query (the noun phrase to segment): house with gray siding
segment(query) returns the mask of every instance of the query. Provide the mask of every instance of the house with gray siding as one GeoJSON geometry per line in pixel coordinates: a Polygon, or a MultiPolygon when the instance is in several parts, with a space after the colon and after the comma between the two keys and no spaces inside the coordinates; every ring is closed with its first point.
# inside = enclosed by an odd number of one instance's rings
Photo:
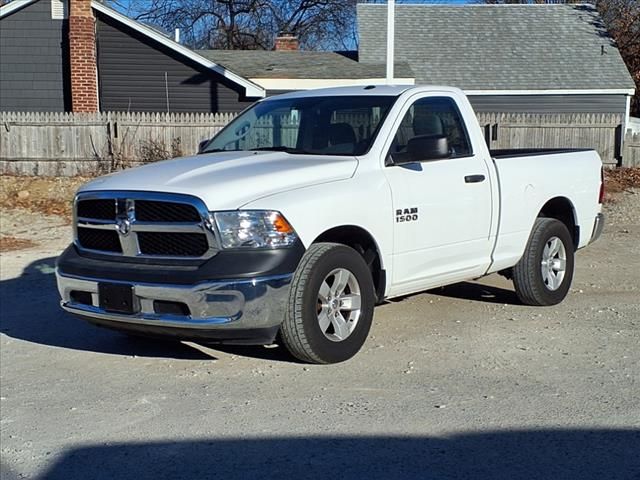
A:
{"type": "MultiPolygon", "coordinates": [[[[233,113],[266,96],[288,91],[343,85],[367,85],[385,82],[386,41],[386,4],[357,4],[359,47],[358,52],[316,52],[299,50],[294,36],[278,37],[274,51],[245,51],[193,50],[152,28],[92,0],[14,0],[0,8],[0,111],[55,111],[216,112],[233,113]]],[[[509,135],[508,122],[486,124],[487,137],[496,145],[508,140],[513,148],[535,141],[538,146],[577,146],[582,141],[593,147],[592,141],[575,132],[589,123],[603,123],[590,115],[606,115],[608,132],[602,148],[609,160],[620,158],[623,128],[628,124],[630,97],[636,88],[621,57],[595,9],[589,5],[420,5],[400,4],[396,6],[394,84],[449,84],[465,90],[479,115],[535,116],[539,131],[556,130],[547,145],[536,135],[509,135]],[[543,117],[556,114],[550,127],[543,117]],[[579,124],[570,115],[582,115],[579,124]],[[498,126],[505,136],[497,138],[498,126]]]]}
{"type": "Polygon", "coordinates": [[[1,7],[0,34],[0,110],[41,111],[69,111],[69,77],[67,49],[67,33],[68,23],[65,18],[64,3],[56,1],[41,1],[33,3],[28,10],[19,2],[13,2],[1,7]]]}
{"type": "Polygon", "coordinates": [[[263,88],[225,68],[210,61],[155,30],[132,20],[100,3],[87,0],[15,0],[0,8],[0,111],[103,111],[238,112],[266,93],[263,88]],[[76,101],[84,89],[95,92],[93,102],[76,101]],[[74,49],[91,54],[84,55],[74,64],[74,49]],[[74,28],[81,28],[87,21],[90,27],[74,35],[74,28]],[[73,40],[91,45],[73,44],[73,40]]]}
{"type": "MultiPolygon", "coordinates": [[[[296,38],[287,36],[276,39],[276,51],[195,51],[177,42],[155,29],[135,21],[97,1],[85,0],[15,0],[0,8],[1,53],[0,60],[0,111],[67,111],[208,112],[234,113],[265,96],[293,90],[342,85],[364,85],[384,82],[385,67],[383,62],[359,63],[355,52],[307,52],[298,50],[296,38]],[[85,28],[76,34],[76,28],[85,28]]],[[[414,83],[413,73],[406,63],[401,62],[395,67],[401,83],[414,83]]]]}
{"type": "MultiPolygon", "coordinates": [[[[538,114],[589,113],[615,113],[628,120],[630,99],[634,93],[635,85],[613,41],[594,7],[588,4],[465,5],[422,5],[398,4],[395,11],[395,59],[408,63],[414,73],[416,84],[451,85],[464,89],[477,112],[533,113],[538,114]]],[[[357,10],[359,41],[359,58],[362,63],[377,63],[384,60],[386,53],[386,4],[359,4],[357,10]]]]}
{"type": "Polygon", "coordinates": [[[245,108],[259,98],[264,96],[264,90],[240,76],[231,77],[228,70],[213,64],[204,66],[201,58],[188,49],[157,32],[100,5],[95,8],[97,65],[100,109],[104,111],[183,112],[237,112],[245,108]],[[181,55],[177,47],[186,51],[189,55],[181,55]],[[247,85],[251,86],[251,93],[247,93],[247,85]]]}

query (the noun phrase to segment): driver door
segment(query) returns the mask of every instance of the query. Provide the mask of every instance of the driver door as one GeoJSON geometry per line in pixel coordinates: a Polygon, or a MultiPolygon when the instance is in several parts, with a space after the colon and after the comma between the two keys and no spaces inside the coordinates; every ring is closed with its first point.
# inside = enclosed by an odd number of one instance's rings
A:
{"type": "Polygon", "coordinates": [[[394,246],[391,294],[403,294],[482,275],[490,263],[492,245],[490,239],[492,203],[488,168],[483,158],[474,152],[456,102],[452,97],[440,95],[419,98],[409,105],[391,144],[384,171],[391,188],[394,211],[394,246]],[[444,154],[439,153],[439,158],[429,158],[429,152],[425,151],[416,156],[416,150],[432,144],[443,145],[443,138],[446,138],[444,154]]]}

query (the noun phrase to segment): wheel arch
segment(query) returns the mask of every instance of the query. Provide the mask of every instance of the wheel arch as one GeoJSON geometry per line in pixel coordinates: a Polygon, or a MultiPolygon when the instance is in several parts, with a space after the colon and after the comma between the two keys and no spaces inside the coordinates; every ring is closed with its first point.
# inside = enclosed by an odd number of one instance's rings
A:
{"type": "Polygon", "coordinates": [[[384,266],[380,248],[372,234],[362,227],[354,225],[341,225],[329,229],[320,234],[314,239],[312,243],[327,242],[337,243],[351,247],[359,253],[363,258],[371,271],[375,289],[376,297],[378,302],[382,301],[385,295],[386,287],[386,273],[384,266]]]}
{"type": "Polygon", "coordinates": [[[561,196],[557,196],[547,201],[542,207],[537,216],[539,218],[553,218],[563,223],[567,228],[570,234],[574,244],[574,250],[577,250],[580,240],[580,228],[577,220],[576,211],[574,206],[570,199],[561,196]]]}

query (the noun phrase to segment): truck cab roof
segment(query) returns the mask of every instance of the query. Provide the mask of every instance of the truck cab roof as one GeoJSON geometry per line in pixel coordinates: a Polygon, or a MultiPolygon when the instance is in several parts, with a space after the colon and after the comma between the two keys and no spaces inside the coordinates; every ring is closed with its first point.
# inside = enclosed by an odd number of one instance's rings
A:
{"type": "Polygon", "coordinates": [[[395,85],[377,84],[370,85],[324,88],[292,92],[276,96],[279,99],[300,98],[304,97],[321,96],[350,96],[367,95],[390,96],[398,96],[408,91],[442,91],[462,93],[460,90],[454,87],[436,86],[395,85]]]}

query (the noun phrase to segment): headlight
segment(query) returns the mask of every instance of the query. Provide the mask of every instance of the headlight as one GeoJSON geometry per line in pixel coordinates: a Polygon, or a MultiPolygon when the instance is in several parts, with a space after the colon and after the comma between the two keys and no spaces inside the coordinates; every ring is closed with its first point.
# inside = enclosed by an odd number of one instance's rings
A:
{"type": "Polygon", "coordinates": [[[222,248],[267,248],[284,247],[292,245],[296,241],[297,236],[293,228],[279,212],[262,210],[240,210],[238,211],[212,212],[214,217],[220,237],[222,248]]]}

